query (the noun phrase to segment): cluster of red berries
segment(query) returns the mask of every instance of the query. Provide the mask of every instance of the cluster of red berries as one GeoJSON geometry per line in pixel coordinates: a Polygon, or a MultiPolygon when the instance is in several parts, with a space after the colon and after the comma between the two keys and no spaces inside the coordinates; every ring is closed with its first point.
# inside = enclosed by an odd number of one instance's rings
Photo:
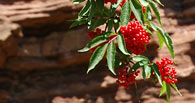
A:
{"type": "Polygon", "coordinates": [[[118,80],[117,78],[116,83],[120,86],[122,86],[126,88],[126,89],[130,89],[129,85],[135,83],[136,81],[135,77],[136,79],[136,75],[137,77],[140,71],[132,71],[129,73],[127,73],[128,68],[127,67],[123,67],[122,70],[121,68],[118,74],[118,80]]]}
{"type": "Polygon", "coordinates": [[[130,22],[127,26],[122,26],[120,29],[121,32],[124,36],[126,44],[127,49],[128,49],[133,53],[137,55],[140,54],[146,50],[146,49],[145,45],[149,43],[150,37],[149,33],[144,30],[141,25],[140,25],[138,21],[134,22],[130,22]]]}
{"type": "Polygon", "coordinates": [[[170,67],[167,65],[173,65],[173,61],[170,59],[166,57],[167,58],[163,58],[162,57],[161,62],[156,62],[156,63],[158,66],[159,70],[162,80],[163,81],[164,81],[169,84],[169,83],[173,84],[177,82],[179,80],[175,79],[177,78],[177,75],[174,67],[170,67]]]}

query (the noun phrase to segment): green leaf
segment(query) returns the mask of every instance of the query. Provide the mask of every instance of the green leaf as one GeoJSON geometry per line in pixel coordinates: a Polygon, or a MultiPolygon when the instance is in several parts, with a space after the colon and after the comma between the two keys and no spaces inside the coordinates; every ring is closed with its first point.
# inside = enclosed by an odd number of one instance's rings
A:
{"type": "Polygon", "coordinates": [[[126,26],[128,24],[130,16],[130,12],[131,12],[129,5],[130,6],[128,1],[126,1],[122,7],[121,15],[120,16],[121,26],[126,26]]]}
{"type": "Polygon", "coordinates": [[[144,64],[140,62],[137,62],[131,67],[129,72],[134,71],[135,71],[139,68],[143,66],[144,64]]]}
{"type": "Polygon", "coordinates": [[[176,85],[177,84],[171,84],[180,96],[182,96],[182,95],[178,89],[176,85]]]}
{"type": "Polygon", "coordinates": [[[144,18],[145,22],[147,21],[151,21],[152,20],[152,16],[151,11],[149,7],[150,6],[145,7],[146,9],[144,14],[144,18]]]}
{"type": "Polygon", "coordinates": [[[85,1],[86,0],[73,0],[73,4],[78,4],[85,1]]]}
{"type": "Polygon", "coordinates": [[[98,63],[102,60],[106,51],[108,44],[104,44],[106,45],[97,48],[92,55],[90,59],[89,66],[87,72],[88,75],[89,71],[93,70],[98,63]]]}
{"type": "Polygon", "coordinates": [[[170,103],[170,97],[171,93],[170,84],[167,84],[166,82],[166,87],[167,97],[166,95],[167,99],[167,102],[170,103]]]}
{"type": "Polygon", "coordinates": [[[154,24],[156,23],[154,23],[150,21],[148,22],[150,27],[155,31],[157,31],[157,26],[154,24]]]}
{"type": "Polygon", "coordinates": [[[107,41],[108,39],[109,38],[104,36],[106,35],[100,35],[96,37],[89,42],[89,44],[87,44],[87,46],[77,52],[86,52],[90,50],[90,49],[95,47],[107,41]]]}
{"type": "Polygon", "coordinates": [[[150,23],[150,24],[154,30],[156,30],[157,35],[159,40],[160,45],[159,48],[162,48],[165,42],[165,40],[163,36],[164,36],[164,31],[162,29],[151,22],[150,23]]]}
{"type": "Polygon", "coordinates": [[[149,60],[143,60],[139,62],[143,63],[144,65],[148,65],[149,64],[149,60]]]}
{"type": "Polygon", "coordinates": [[[159,1],[161,0],[154,0],[162,6],[165,6],[159,1]]]}
{"type": "Polygon", "coordinates": [[[90,21],[93,17],[95,13],[96,8],[95,1],[93,0],[91,0],[91,5],[89,14],[88,18],[90,21]]]}
{"type": "Polygon", "coordinates": [[[149,3],[145,0],[139,0],[142,5],[144,6],[148,6],[149,3]]]}
{"type": "Polygon", "coordinates": [[[121,3],[123,0],[118,0],[117,3],[113,4],[112,8],[113,6],[113,8],[117,8],[121,3]]]}
{"type": "Polygon", "coordinates": [[[101,25],[102,25],[108,20],[106,19],[100,19],[98,20],[94,20],[94,23],[93,21],[94,25],[93,23],[92,26],[89,27],[89,30],[91,30],[100,26],[101,25]]]}
{"type": "MultiPolygon", "coordinates": [[[[174,51],[172,41],[168,33],[166,33],[159,27],[157,27],[157,29],[159,33],[160,35],[161,33],[161,35],[164,39],[164,41],[172,57],[173,59],[175,55],[174,56],[174,51]]],[[[162,40],[162,39],[161,38],[161,40],[162,40]]]]}
{"type": "Polygon", "coordinates": [[[164,33],[164,35],[165,43],[171,54],[172,58],[174,58],[175,54],[174,53],[173,44],[172,46],[172,41],[168,33],[164,33]]]}
{"type": "Polygon", "coordinates": [[[115,75],[116,75],[115,70],[114,72],[115,64],[115,59],[116,51],[116,47],[114,43],[114,41],[112,41],[108,46],[107,53],[107,57],[106,55],[107,59],[107,62],[109,70],[115,75]]]}
{"type": "Polygon", "coordinates": [[[126,55],[130,55],[127,51],[124,38],[123,35],[118,35],[117,39],[118,45],[118,47],[122,53],[126,55]]]}
{"type": "Polygon", "coordinates": [[[136,55],[138,56],[133,56],[132,59],[133,60],[137,62],[145,60],[149,61],[150,60],[146,57],[141,55],[136,55]]]}
{"type": "Polygon", "coordinates": [[[151,67],[149,65],[145,65],[143,66],[144,70],[143,70],[145,73],[145,77],[149,77],[149,73],[151,72],[151,67]]]}
{"type": "Polygon", "coordinates": [[[160,43],[159,48],[162,48],[164,44],[164,39],[162,35],[157,31],[157,35],[159,40],[159,45],[160,43]]]}
{"type": "Polygon", "coordinates": [[[112,19],[109,19],[108,22],[108,31],[111,31],[113,26],[112,19]]]}
{"type": "Polygon", "coordinates": [[[130,5],[131,9],[133,12],[138,21],[142,24],[144,23],[144,17],[143,13],[142,6],[137,0],[130,0],[130,5]]]}
{"type": "Polygon", "coordinates": [[[87,14],[89,10],[90,6],[90,1],[88,0],[86,4],[79,13],[78,16],[83,16],[87,14]]]}
{"type": "Polygon", "coordinates": [[[159,70],[158,66],[154,63],[151,64],[151,65],[154,72],[160,84],[162,85],[162,81],[159,70]]]}
{"type": "Polygon", "coordinates": [[[149,27],[143,26],[142,26],[144,29],[145,30],[151,35],[152,35],[152,32],[147,28],[149,27]]]}
{"type": "Polygon", "coordinates": [[[98,11],[101,13],[103,13],[104,9],[104,0],[96,0],[98,11]]]}
{"type": "Polygon", "coordinates": [[[150,2],[149,3],[152,9],[153,10],[156,17],[159,23],[162,25],[159,11],[158,12],[158,7],[156,3],[151,0],[149,0],[150,2]]]}
{"type": "Polygon", "coordinates": [[[164,80],[162,83],[162,87],[161,88],[159,97],[163,95],[166,91],[166,82],[164,80]]]}
{"type": "MultiPolygon", "coordinates": [[[[145,68],[143,66],[142,76],[144,80],[146,79],[144,78],[148,77],[146,75],[145,68]]],[[[145,65],[144,64],[144,66],[145,66],[145,65]]]]}
{"type": "Polygon", "coordinates": [[[84,24],[88,22],[86,18],[78,18],[77,20],[76,18],[69,28],[72,28],[77,26],[80,25],[84,24]]]}

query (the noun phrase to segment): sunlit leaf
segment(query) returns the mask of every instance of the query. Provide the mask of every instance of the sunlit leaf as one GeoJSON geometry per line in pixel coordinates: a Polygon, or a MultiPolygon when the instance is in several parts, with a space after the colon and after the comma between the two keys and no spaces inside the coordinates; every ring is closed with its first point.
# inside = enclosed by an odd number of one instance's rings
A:
{"type": "Polygon", "coordinates": [[[86,52],[90,50],[90,49],[95,47],[107,41],[108,41],[108,37],[105,37],[105,35],[100,35],[98,36],[93,39],[82,49],[77,52],[86,52]]]}
{"type": "Polygon", "coordinates": [[[158,66],[154,63],[151,64],[151,65],[154,72],[160,84],[162,85],[162,81],[159,70],[158,66]]]}
{"type": "Polygon", "coordinates": [[[148,6],[149,3],[145,0],[139,0],[142,5],[144,6],[148,6]]]}
{"type": "Polygon", "coordinates": [[[167,97],[166,95],[167,99],[167,102],[170,103],[170,97],[171,93],[170,84],[167,84],[166,82],[166,87],[167,97]]]}
{"type": "Polygon", "coordinates": [[[90,59],[89,66],[87,72],[88,74],[89,72],[89,71],[93,70],[98,63],[102,60],[106,51],[108,44],[106,44],[102,46],[97,48],[92,55],[90,59]]]}
{"type": "Polygon", "coordinates": [[[118,47],[122,53],[126,55],[130,55],[127,51],[124,38],[123,35],[120,35],[117,37],[118,47]]]}
{"type": "Polygon", "coordinates": [[[162,6],[165,6],[159,1],[161,0],[154,0],[162,6]]]}
{"type": "Polygon", "coordinates": [[[95,1],[93,0],[91,0],[91,5],[89,14],[88,18],[90,21],[93,17],[95,13],[96,7],[95,1]]]}
{"type": "Polygon", "coordinates": [[[75,26],[86,24],[88,22],[86,18],[77,18],[79,19],[75,19],[73,23],[71,24],[70,28],[77,27],[75,26]]]}
{"type": "Polygon", "coordinates": [[[122,7],[121,16],[120,15],[121,26],[126,26],[128,24],[130,17],[130,12],[131,12],[129,3],[127,0],[122,7]]]}
{"type": "Polygon", "coordinates": [[[146,57],[141,55],[136,55],[138,56],[133,56],[132,59],[133,60],[137,62],[145,60],[149,61],[150,60],[146,57]]]}
{"type": "Polygon", "coordinates": [[[171,84],[180,96],[182,96],[182,95],[178,89],[176,85],[177,84],[171,84]]]}
{"type": "Polygon", "coordinates": [[[145,78],[148,77],[149,77],[149,73],[151,72],[151,68],[148,64],[143,66],[144,70],[143,70],[145,73],[145,78]]]}
{"type": "Polygon", "coordinates": [[[160,91],[160,95],[158,96],[162,96],[166,91],[166,82],[164,81],[163,80],[161,90],[160,91]]]}
{"type": "Polygon", "coordinates": [[[90,6],[90,1],[88,0],[86,4],[79,13],[78,16],[83,16],[87,14],[89,10],[90,6]]]}
{"type": "Polygon", "coordinates": [[[151,2],[149,3],[152,9],[153,10],[156,17],[159,23],[162,25],[159,11],[158,10],[158,5],[154,2],[152,0],[148,0],[151,2]]]}
{"type": "Polygon", "coordinates": [[[116,47],[114,43],[114,41],[112,41],[108,46],[107,53],[107,57],[106,55],[107,59],[107,62],[109,70],[115,75],[116,75],[115,70],[114,72],[115,65],[115,61],[116,51],[116,47]]]}
{"type": "Polygon", "coordinates": [[[142,6],[137,0],[130,0],[130,5],[131,9],[133,12],[138,21],[142,24],[144,23],[144,18],[142,6]]]}

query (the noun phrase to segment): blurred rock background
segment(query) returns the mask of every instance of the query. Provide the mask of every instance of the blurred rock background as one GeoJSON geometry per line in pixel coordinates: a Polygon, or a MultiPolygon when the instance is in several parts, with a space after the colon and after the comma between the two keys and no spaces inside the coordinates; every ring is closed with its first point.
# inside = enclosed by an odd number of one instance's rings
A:
{"type": "MultiPolygon", "coordinates": [[[[119,88],[115,83],[115,77],[107,69],[104,62],[103,62],[93,71],[86,75],[87,65],[88,65],[90,53],[77,53],[77,50],[83,47],[89,40],[87,36],[87,29],[85,25],[77,27],[78,28],[69,29],[71,22],[67,21],[76,17],[78,12],[84,4],[74,6],[70,0],[0,0],[0,80],[0,103],[137,103],[139,99],[141,103],[166,103],[165,96],[159,98],[160,86],[152,84],[149,80],[145,81],[138,79],[138,90],[132,85],[131,90],[126,90],[123,88],[119,88]]],[[[166,7],[160,7],[161,16],[165,31],[166,31],[171,35],[175,49],[175,61],[177,70],[179,77],[178,87],[183,95],[181,98],[173,89],[171,99],[171,103],[195,103],[195,18],[195,0],[162,0],[166,7]]],[[[154,38],[149,45],[147,51],[143,54],[149,57],[153,61],[159,60],[163,56],[171,57],[166,47],[158,50],[158,40],[154,34],[154,38]]]]}

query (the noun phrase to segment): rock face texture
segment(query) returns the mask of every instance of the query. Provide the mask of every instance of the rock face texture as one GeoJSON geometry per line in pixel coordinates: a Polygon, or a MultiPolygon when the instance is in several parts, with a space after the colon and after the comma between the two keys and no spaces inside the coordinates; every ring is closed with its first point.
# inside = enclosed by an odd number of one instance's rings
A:
{"type": "MultiPolygon", "coordinates": [[[[77,50],[83,47],[89,40],[87,36],[87,29],[85,25],[71,29],[67,28],[72,24],[68,20],[73,19],[81,8],[83,4],[79,5],[73,5],[70,0],[0,0],[0,82],[0,103],[80,103],[136,103],[139,101],[142,103],[154,103],[158,101],[164,103],[165,101],[165,96],[158,98],[161,86],[152,84],[149,80],[144,81],[138,78],[137,90],[132,84],[131,90],[126,90],[123,88],[118,88],[115,83],[116,78],[106,69],[104,62],[86,76],[87,63],[88,64],[90,53],[77,53],[77,50]]],[[[160,10],[164,27],[164,28],[171,36],[173,41],[175,53],[175,61],[177,70],[179,77],[178,87],[183,95],[181,98],[173,89],[171,103],[194,103],[195,88],[195,20],[193,19],[195,16],[195,0],[162,0],[166,7],[160,10]]],[[[148,50],[143,54],[149,57],[153,61],[159,60],[161,57],[170,56],[167,48],[158,49],[158,40],[154,34],[154,38],[148,46],[148,50]]]]}
{"type": "Polygon", "coordinates": [[[28,1],[22,0],[17,1],[11,0],[6,1],[0,1],[0,9],[3,11],[0,13],[1,21],[1,25],[0,30],[1,34],[0,39],[2,42],[1,48],[3,53],[1,53],[2,57],[2,61],[0,66],[4,68],[8,68],[16,70],[27,70],[38,69],[55,68],[59,68],[70,65],[80,63],[87,60],[89,56],[85,54],[79,54],[75,52],[82,47],[87,43],[88,39],[86,35],[82,35],[87,33],[86,27],[80,27],[76,29],[69,29],[70,24],[72,23],[67,20],[75,18],[77,13],[81,8],[82,5],[73,5],[71,1],[67,0],[32,0],[28,1]],[[77,58],[82,58],[79,62],[77,58]]]}

